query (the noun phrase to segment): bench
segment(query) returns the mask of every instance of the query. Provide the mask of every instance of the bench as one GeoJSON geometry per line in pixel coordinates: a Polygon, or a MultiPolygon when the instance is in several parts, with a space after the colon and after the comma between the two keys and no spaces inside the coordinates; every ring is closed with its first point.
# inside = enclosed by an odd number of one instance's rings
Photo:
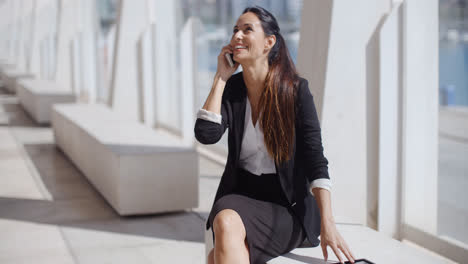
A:
{"type": "Polygon", "coordinates": [[[76,97],[71,90],[66,90],[65,88],[61,87],[55,82],[47,80],[33,79],[21,79],[17,81],[16,91],[20,103],[23,107],[32,117],[37,123],[44,124],[50,123],[51,110],[51,106],[56,103],[72,103],[76,101],[76,97]]]}
{"type": "Polygon", "coordinates": [[[129,215],[159,213],[185,210],[183,209],[198,207],[198,155],[194,147],[183,145],[178,137],[161,130],[155,130],[129,119],[125,119],[104,105],[94,104],[54,104],[52,108],[51,122],[56,143],[82,172],[117,212],[120,215],[129,215]]]}
{"type": "MultiPolygon", "coordinates": [[[[404,243],[386,236],[368,227],[354,224],[337,224],[337,229],[346,241],[356,258],[364,258],[376,264],[393,263],[451,263],[448,260],[430,252],[404,243]]],[[[302,247],[269,261],[268,264],[302,264],[307,263],[316,264],[320,264],[324,263],[324,259],[321,246],[314,247],[302,247]]],[[[209,230],[205,232],[205,248],[206,246],[205,256],[207,257],[213,247],[212,232],[209,230]]],[[[328,259],[327,263],[334,263],[339,262],[332,249],[328,246],[328,259]]]]}
{"type": "Polygon", "coordinates": [[[16,88],[17,82],[19,79],[26,78],[33,78],[34,76],[33,74],[20,71],[14,68],[9,67],[5,67],[7,68],[1,70],[0,73],[0,77],[3,82],[4,85],[8,91],[12,93],[16,93],[16,88]]]}

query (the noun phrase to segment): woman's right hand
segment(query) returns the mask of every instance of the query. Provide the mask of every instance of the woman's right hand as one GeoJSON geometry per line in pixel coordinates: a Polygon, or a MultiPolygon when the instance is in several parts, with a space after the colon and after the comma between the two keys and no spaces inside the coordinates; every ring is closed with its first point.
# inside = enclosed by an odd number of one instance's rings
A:
{"type": "Polygon", "coordinates": [[[223,81],[227,81],[231,76],[237,69],[239,65],[239,63],[235,63],[234,67],[230,67],[225,57],[225,53],[233,54],[232,47],[229,43],[228,45],[224,46],[221,51],[218,57],[217,73],[216,73],[223,81]]]}

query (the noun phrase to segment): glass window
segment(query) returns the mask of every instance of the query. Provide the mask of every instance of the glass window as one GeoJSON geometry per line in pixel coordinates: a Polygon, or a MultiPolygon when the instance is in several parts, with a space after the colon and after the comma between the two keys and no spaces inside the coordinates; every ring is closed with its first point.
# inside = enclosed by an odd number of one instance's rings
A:
{"type": "Polygon", "coordinates": [[[468,4],[466,0],[439,0],[439,74],[439,97],[440,101],[439,116],[439,143],[438,218],[438,234],[458,240],[468,244],[468,230],[465,225],[468,221],[468,203],[463,201],[468,201],[468,149],[468,4]]]}
{"type": "Polygon", "coordinates": [[[117,9],[119,2],[118,0],[96,0],[99,25],[98,29],[97,44],[97,56],[98,66],[97,64],[98,78],[96,100],[103,103],[108,103],[109,97],[109,92],[112,72],[113,62],[112,60],[115,37],[117,12],[117,9]]]}

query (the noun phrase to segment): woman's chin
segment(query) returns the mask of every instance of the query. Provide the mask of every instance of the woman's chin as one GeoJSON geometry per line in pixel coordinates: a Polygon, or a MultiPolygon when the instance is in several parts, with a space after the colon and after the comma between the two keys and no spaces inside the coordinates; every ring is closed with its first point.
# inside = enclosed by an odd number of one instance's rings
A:
{"type": "Polygon", "coordinates": [[[242,65],[246,61],[245,58],[239,57],[241,58],[234,56],[234,60],[238,63],[242,65]]]}

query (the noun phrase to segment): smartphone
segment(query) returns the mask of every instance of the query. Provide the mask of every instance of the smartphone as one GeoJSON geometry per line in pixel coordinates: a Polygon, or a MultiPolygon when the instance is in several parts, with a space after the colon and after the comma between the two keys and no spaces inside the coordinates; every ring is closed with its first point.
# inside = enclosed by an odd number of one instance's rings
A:
{"type": "Polygon", "coordinates": [[[233,58],[233,54],[229,53],[225,53],[225,57],[227,61],[230,66],[230,67],[234,67],[235,63],[235,62],[233,58]]]}
{"type": "MultiPolygon", "coordinates": [[[[353,263],[358,264],[376,264],[365,259],[355,259],[355,262],[353,263]]],[[[347,264],[351,264],[351,262],[350,261],[346,261],[343,263],[347,264]]],[[[335,262],[337,263],[333,263],[336,264],[340,264],[340,262],[335,262]]]]}

